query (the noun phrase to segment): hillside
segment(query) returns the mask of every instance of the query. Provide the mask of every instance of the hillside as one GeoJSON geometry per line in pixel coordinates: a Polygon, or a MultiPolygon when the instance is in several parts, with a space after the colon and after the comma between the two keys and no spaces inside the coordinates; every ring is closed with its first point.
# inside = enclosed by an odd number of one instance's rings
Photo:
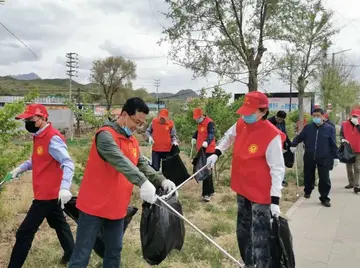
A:
{"type": "Polygon", "coordinates": [[[27,74],[11,75],[11,77],[17,80],[32,80],[41,79],[38,75],[32,72],[32,73],[27,74]]]}
{"type": "MultiPolygon", "coordinates": [[[[18,80],[13,77],[9,76],[0,77],[0,95],[11,96],[22,96],[26,94],[31,90],[38,88],[40,96],[68,96],[69,92],[69,79],[45,79],[23,80],[18,80]]],[[[93,83],[85,84],[78,83],[74,81],[72,83],[72,88],[74,95],[78,88],[81,88],[82,95],[93,98],[97,100],[101,97],[102,90],[99,85],[93,83]]],[[[119,98],[126,98],[134,96],[138,96],[148,100],[154,99],[151,95],[142,89],[137,89],[130,92],[129,90],[122,92],[124,94],[119,94],[119,98]]],[[[114,98],[114,103],[119,102],[116,99],[117,94],[114,98]]]]}
{"type": "MultiPolygon", "coordinates": [[[[200,96],[194,91],[190,89],[184,89],[186,90],[181,90],[178,92],[174,94],[175,93],[159,93],[159,99],[166,99],[181,100],[185,100],[188,98],[196,98],[200,96]]],[[[158,97],[156,93],[151,93],[151,94],[154,98],[158,97]]]]}

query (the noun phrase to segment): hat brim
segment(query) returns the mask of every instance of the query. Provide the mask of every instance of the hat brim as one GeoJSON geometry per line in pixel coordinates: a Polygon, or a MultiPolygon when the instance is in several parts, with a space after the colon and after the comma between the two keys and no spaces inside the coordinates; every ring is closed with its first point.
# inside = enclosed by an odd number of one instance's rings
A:
{"type": "Polygon", "coordinates": [[[248,116],[251,115],[256,112],[258,108],[251,107],[243,105],[244,106],[242,106],[238,109],[236,113],[244,116],[248,116]]]}
{"type": "Polygon", "coordinates": [[[16,120],[25,119],[27,119],[35,115],[33,114],[27,113],[23,113],[15,117],[16,120]]]}

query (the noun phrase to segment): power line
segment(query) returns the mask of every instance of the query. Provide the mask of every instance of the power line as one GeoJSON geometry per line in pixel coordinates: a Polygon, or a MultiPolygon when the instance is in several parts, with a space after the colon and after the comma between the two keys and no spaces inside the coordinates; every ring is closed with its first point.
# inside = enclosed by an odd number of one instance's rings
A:
{"type": "Polygon", "coordinates": [[[14,37],[22,44],[33,54],[36,59],[38,59],[37,55],[19,38],[9,29],[2,23],[0,21],[0,25],[8,32],[14,37]]]}

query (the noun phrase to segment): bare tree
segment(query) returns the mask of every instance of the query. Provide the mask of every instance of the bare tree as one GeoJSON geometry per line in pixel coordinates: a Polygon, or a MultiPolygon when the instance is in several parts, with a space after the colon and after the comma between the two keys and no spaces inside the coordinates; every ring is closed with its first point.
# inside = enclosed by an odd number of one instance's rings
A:
{"type": "Polygon", "coordinates": [[[286,29],[286,33],[284,37],[287,41],[284,57],[280,60],[279,65],[281,71],[280,76],[286,82],[290,81],[290,75],[287,68],[292,65],[292,71],[295,78],[294,84],[299,94],[298,106],[299,112],[299,130],[303,128],[304,111],[303,102],[305,91],[310,80],[315,78],[319,74],[319,70],[323,61],[323,54],[330,45],[330,38],[338,32],[333,29],[332,18],[333,12],[326,9],[321,0],[310,0],[305,3],[301,3],[299,8],[294,11],[294,16],[289,19],[289,24],[283,25],[286,29]]]}

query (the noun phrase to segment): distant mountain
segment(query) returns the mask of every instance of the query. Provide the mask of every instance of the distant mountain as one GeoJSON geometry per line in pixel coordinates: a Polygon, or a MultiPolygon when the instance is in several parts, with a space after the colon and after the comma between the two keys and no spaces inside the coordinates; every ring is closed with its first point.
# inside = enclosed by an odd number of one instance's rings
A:
{"type": "MultiPolygon", "coordinates": [[[[190,89],[183,89],[185,90],[180,90],[180,91],[174,94],[175,93],[159,93],[159,99],[162,99],[185,100],[188,98],[198,98],[199,96],[196,92],[190,89]]],[[[157,96],[157,94],[155,93],[150,93],[152,97],[153,96],[155,99],[157,96]]]]}
{"type": "Polygon", "coordinates": [[[41,78],[36,74],[32,72],[32,73],[27,74],[11,75],[9,76],[17,80],[41,80],[41,78]]]}

